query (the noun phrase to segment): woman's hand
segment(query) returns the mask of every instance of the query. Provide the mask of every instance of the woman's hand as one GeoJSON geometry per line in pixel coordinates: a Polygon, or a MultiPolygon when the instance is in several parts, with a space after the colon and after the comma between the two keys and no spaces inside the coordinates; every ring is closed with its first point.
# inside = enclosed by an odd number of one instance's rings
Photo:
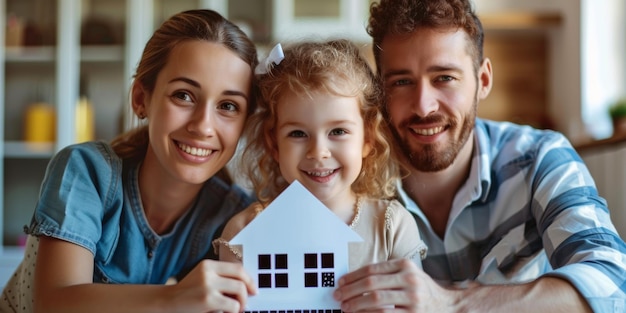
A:
{"type": "Polygon", "coordinates": [[[173,294],[175,301],[187,310],[197,312],[219,311],[230,312],[241,312],[245,308],[248,295],[256,294],[256,287],[252,279],[244,270],[241,264],[237,263],[209,260],[204,260],[197,265],[189,274],[177,284],[172,286],[176,290],[173,294]]]}

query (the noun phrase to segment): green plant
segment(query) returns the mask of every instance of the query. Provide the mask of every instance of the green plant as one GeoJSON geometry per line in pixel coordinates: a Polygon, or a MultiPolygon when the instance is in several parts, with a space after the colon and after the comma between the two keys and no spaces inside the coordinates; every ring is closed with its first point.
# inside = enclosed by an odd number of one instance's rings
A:
{"type": "Polygon", "coordinates": [[[609,107],[609,114],[611,118],[615,118],[626,117],[626,97],[620,99],[619,100],[609,107]]]}

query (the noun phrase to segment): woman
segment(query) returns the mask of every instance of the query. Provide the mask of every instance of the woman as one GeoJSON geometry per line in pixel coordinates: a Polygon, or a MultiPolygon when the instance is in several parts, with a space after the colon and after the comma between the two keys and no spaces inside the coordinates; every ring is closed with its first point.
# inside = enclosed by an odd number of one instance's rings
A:
{"type": "Polygon", "coordinates": [[[194,312],[222,311],[237,312],[243,309],[247,295],[255,292],[255,287],[239,265],[205,259],[211,250],[211,240],[221,225],[231,216],[250,204],[250,198],[229,180],[224,167],[234,154],[247,117],[254,109],[251,92],[257,57],[254,45],[237,27],[215,12],[207,10],[193,10],[177,14],[161,25],[148,42],[138,66],[131,92],[132,109],[139,119],[147,119],[147,125],[120,136],[111,143],[91,142],[69,146],[58,153],[49,164],[31,225],[26,229],[29,239],[24,260],[4,291],[2,304],[16,311],[73,312],[194,312]]]}

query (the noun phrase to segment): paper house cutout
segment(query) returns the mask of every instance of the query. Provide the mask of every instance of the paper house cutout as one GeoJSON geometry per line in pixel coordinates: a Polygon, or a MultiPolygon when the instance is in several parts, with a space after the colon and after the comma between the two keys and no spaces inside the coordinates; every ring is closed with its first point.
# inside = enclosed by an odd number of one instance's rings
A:
{"type": "Polygon", "coordinates": [[[337,280],[348,271],[349,262],[348,249],[348,242],[361,242],[362,238],[340,219],[298,181],[294,181],[265,209],[230,241],[230,245],[242,245],[242,260],[245,270],[255,279],[258,289],[257,295],[249,297],[246,312],[255,312],[267,310],[282,310],[295,312],[309,310],[340,310],[340,304],[332,298],[332,294],[336,287],[337,280]]]}

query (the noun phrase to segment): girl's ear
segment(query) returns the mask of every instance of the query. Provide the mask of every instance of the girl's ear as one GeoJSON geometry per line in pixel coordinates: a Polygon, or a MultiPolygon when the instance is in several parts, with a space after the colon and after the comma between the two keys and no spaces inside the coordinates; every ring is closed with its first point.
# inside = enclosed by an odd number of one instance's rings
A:
{"type": "Polygon", "coordinates": [[[132,108],[135,114],[141,119],[147,117],[147,102],[148,94],[140,83],[136,82],[132,85],[131,94],[131,102],[132,108]]]}
{"type": "Polygon", "coordinates": [[[368,141],[365,141],[363,146],[362,153],[362,158],[364,158],[368,156],[372,150],[373,145],[368,141]]]}
{"type": "MultiPolygon", "coordinates": [[[[374,135],[371,133],[375,131],[376,130],[370,129],[369,130],[364,126],[366,125],[363,125],[364,129],[364,139],[362,151],[362,158],[364,158],[368,156],[372,151],[374,146],[375,146],[375,141],[372,139],[374,135]]],[[[363,120],[364,124],[366,119],[364,116],[363,120]]]]}

